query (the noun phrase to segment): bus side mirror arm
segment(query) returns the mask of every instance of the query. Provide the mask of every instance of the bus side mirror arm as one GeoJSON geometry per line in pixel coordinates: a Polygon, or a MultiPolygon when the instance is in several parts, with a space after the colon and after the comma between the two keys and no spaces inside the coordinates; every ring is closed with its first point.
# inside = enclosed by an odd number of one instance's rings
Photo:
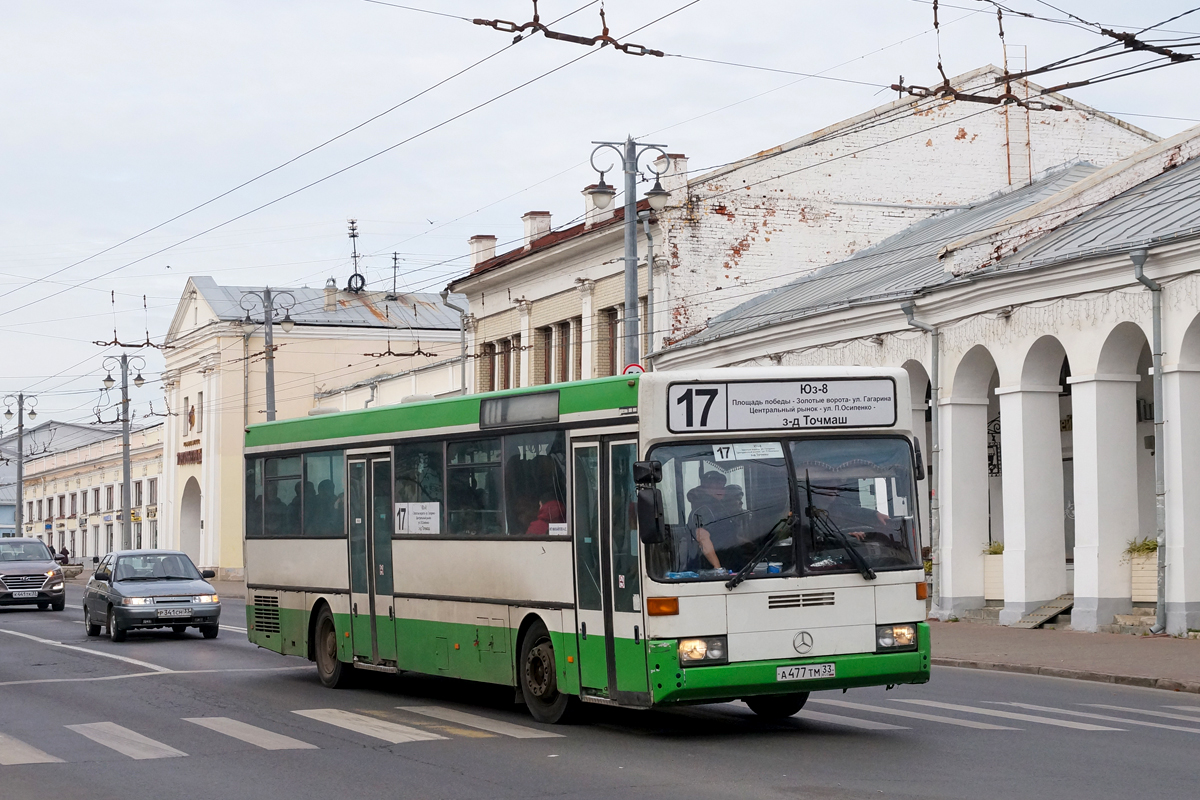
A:
{"type": "Polygon", "coordinates": [[[645,544],[659,544],[665,541],[666,537],[663,510],[662,496],[660,490],[652,486],[638,486],[637,491],[637,514],[639,534],[641,542],[645,544]]]}

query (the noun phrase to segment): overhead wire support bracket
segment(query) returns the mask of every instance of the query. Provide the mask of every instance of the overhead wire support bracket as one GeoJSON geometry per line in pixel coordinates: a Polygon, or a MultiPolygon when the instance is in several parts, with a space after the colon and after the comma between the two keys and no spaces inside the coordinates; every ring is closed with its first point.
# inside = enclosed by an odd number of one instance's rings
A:
{"type": "Polygon", "coordinates": [[[476,18],[471,20],[473,24],[493,28],[501,32],[515,33],[514,44],[527,36],[540,31],[546,38],[578,44],[590,47],[599,43],[603,46],[610,46],[628,55],[664,57],[665,53],[660,50],[654,50],[638,44],[620,42],[610,35],[603,6],[600,10],[602,31],[600,35],[590,37],[554,31],[541,23],[537,7],[537,0],[533,0],[533,17],[531,21],[521,24],[510,21],[496,19],[492,20],[476,18]]]}
{"type": "Polygon", "coordinates": [[[1064,107],[1059,104],[1052,104],[1037,100],[1025,100],[1009,92],[994,96],[964,93],[947,86],[938,87],[931,89],[927,87],[913,85],[891,84],[889,88],[894,91],[911,95],[920,98],[942,97],[955,100],[995,105],[1015,105],[1033,111],[1063,111],[1064,107]]]}

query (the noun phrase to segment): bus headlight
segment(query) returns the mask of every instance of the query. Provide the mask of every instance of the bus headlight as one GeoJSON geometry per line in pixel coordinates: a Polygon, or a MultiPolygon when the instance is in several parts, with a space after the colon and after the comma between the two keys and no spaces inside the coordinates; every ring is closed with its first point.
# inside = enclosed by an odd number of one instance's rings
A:
{"type": "Polygon", "coordinates": [[[905,624],[903,625],[893,625],[877,626],[877,651],[892,651],[915,650],[917,646],[916,624],[905,624]]]}
{"type": "Polygon", "coordinates": [[[678,650],[679,660],[682,666],[727,663],[727,645],[726,636],[718,637],[694,638],[680,640],[678,650]]]}

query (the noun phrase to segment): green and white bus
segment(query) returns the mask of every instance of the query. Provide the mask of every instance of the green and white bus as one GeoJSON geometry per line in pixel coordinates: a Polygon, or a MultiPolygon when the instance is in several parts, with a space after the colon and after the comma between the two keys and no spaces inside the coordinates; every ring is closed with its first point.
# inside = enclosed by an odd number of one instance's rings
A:
{"type": "Polygon", "coordinates": [[[915,486],[924,470],[913,438],[907,374],[902,370],[848,368],[722,369],[622,376],[418,402],[254,425],[247,429],[245,550],[248,637],[261,647],[314,660],[324,685],[342,687],[360,670],[424,673],[517,687],[536,720],[556,723],[581,701],[637,708],[743,700],[759,715],[779,717],[796,713],[812,691],[928,681],[930,649],[915,486]]]}

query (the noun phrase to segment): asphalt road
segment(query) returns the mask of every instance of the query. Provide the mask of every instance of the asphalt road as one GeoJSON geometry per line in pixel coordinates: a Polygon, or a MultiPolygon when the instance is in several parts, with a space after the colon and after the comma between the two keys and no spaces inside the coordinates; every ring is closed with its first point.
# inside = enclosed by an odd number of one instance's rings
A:
{"type": "Polygon", "coordinates": [[[1196,798],[1196,753],[1200,751],[1200,700],[1190,695],[1032,676],[937,668],[928,686],[815,694],[801,714],[781,724],[763,724],[739,703],[649,713],[589,707],[583,721],[563,727],[534,724],[510,691],[428,677],[372,675],[357,690],[333,691],[322,688],[310,663],[253,648],[244,638],[244,605],[224,600],[222,635],[208,642],[195,631],[180,640],[167,633],[132,633],[123,645],[85,637],[77,587],[71,587],[66,612],[0,608],[0,799],[9,800],[143,798],[327,800],[340,797],[428,800],[435,798],[768,798],[1129,798],[1196,798]]]}

